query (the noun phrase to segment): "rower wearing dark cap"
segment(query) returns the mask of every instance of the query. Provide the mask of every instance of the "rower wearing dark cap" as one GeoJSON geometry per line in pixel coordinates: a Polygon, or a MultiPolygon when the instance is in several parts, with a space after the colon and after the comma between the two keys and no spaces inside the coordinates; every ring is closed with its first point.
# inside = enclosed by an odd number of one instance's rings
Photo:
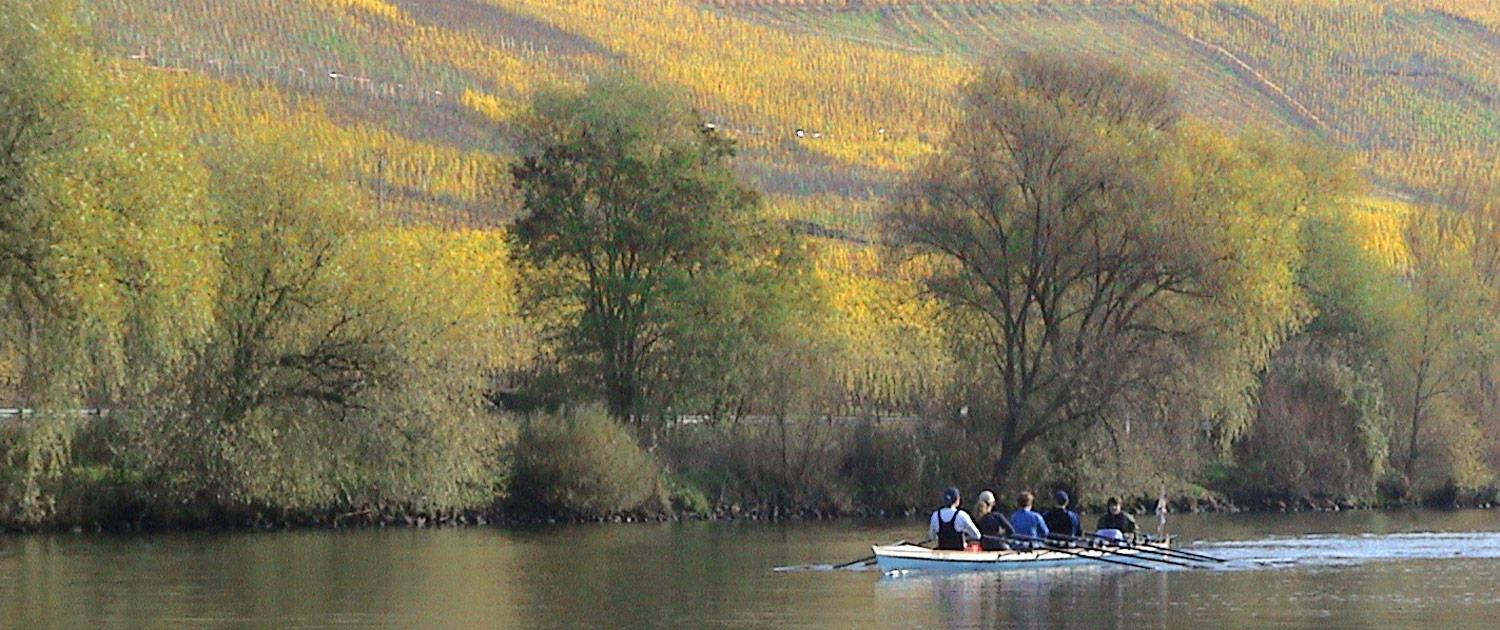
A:
{"type": "Polygon", "coordinates": [[[1065,490],[1057,490],[1054,495],[1056,507],[1047,511],[1043,516],[1050,532],[1054,537],[1067,538],[1080,538],[1083,534],[1079,515],[1068,508],[1071,499],[1065,490]]]}
{"type": "Polygon", "coordinates": [[[928,540],[936,539],[938,543],[936,548],[940,550],[965,550],[967,541],[978,542],[982,536],[968,514],[959,508],[961,496],[957,488],[949,487],[943,495],[944,505],[931,515],[928,540]]]}

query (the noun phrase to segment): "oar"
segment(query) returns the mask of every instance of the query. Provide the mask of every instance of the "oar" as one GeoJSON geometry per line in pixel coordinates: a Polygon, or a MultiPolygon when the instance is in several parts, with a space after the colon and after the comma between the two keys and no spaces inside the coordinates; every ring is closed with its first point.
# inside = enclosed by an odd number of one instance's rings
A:
{"type": "Polygon", "coordinates": [[[1202,561],[1223,563],[1227,560],[1210,556],[1160,546],[1142,542],[1129,542],[1101,536],[1092,533],[1084,532],[1086,537],[1115,543],[1127,547],[1136,547],[1153,550],[1164,555],[1179,557],[1187,559],[1202,561]]]}
{"type": "MultiPolygon", "coordinates": [[[[858,564],[867,563],[875,560],[876,556],[874,554],[855,560],[833,566],[832,568],[835,570],[846,568],[858,564]]],[[[897,546],[905,544],[911,544],[905,540],[901,540],[886,546],[897,546]]],[[[927,543],[923,542],[916,545],[926,547],[927,543]]]]}
{"type": "Polygon", "coordinates": [[[1093,556],[1083,553],[1060,547],[1056,547],[1048,546],[1048,540],[1016,534],[1010,536],[1010,538],[1026,542],[1037,543],[1043,543],[1044,549],[1082,558],[1107,563],[1120,565],[1138,569],[1149,570],[1157,570],[1153,567],[1099,556],[1093,556]]]}
{"type": "MultiPolygon", "coordinates": [[[[1158,551],[1122,546],[1112,548],[1108,547],[1086,547],[1088,548],[1114,555],[1126,555],[1117,550],[1132,549],[1137,552],[1126,556],[1134,560],[1153,562],[1188,568],[1197,568],[1202,566],[1166,558],[1175,558],[1175,556],[1169,556],[1158,551]],[[1143,555],[1145,554],[1156,554],[1154,555],[1143,555]]],[[[1078,537],[1053,535],[1065,540],[1086,543],[1087,539],[1078,537]]]]}

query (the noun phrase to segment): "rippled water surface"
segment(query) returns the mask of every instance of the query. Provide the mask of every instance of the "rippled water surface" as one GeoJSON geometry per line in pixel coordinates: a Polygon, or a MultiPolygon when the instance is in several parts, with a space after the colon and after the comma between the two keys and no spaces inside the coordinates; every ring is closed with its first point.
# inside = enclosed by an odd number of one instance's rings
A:
{"type": "Polygon", "coordinates": [[[1395,627],[1500,627],[1500,512],[1354,512],[1281,515],[1174,515],[1169,525],[1189,549],[1229,560],[1208,569],[1147,571],[1105,566],[998,573],[884,575],[872,569],[828,570],[829,565],[869,554],[868,544],[922,535],[918,521],[844,521],[828,523],[698,523],[667,525],[569,526],[527,531],[486,528],[112,536],[68,535],[0,537],[0,627],[319,627],[335,625],[461,627],[777,626],[860,627],[1395,627]]]}

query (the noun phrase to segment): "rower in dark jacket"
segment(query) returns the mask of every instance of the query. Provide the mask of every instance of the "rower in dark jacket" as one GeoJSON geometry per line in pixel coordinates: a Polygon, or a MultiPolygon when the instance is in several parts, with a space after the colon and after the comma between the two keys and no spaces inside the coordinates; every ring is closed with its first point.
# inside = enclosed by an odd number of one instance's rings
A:
{"type": "Polygon", "coordinates": [[[1009,549],[1006,539],[1014,535],[1014,528],[1004,514],[995,510],[996,497],[993,492],[986,490],[980,493],[976,501],[976,508],[979,515],[977,526],[981,535],[980,544],[983,550],[1004,550],[1009,549]]]}
{"type": "Polygon", "coordinates": [[[1128,536],[1137,532],[1137,526],[1135,519],[1129,514],[1122,511],[1120,499],[1112,497],[1107,500],[1107,513],[1101,516],[1097,525],[1097,530],[1116,530],[1128,536]]]}
{"type": "Polygon", "coordinates": [[[1044,514],[1043,518],[1052,536],[1058,538],[1081,538],[1083,533],[1079,515],[1068,508],[1070,500],[1068,493],[1062,490],[1057,490],[1054,495],[1057,506],[1044,514]]]}

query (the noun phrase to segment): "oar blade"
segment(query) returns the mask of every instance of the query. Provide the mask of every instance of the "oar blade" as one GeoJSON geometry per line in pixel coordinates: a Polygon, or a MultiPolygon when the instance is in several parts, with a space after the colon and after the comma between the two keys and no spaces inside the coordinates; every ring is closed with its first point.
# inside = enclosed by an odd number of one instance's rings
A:
{"type": "Polygon", "coordinates": [[[1162,555],[1196,561],[1223,563],[1228,561],[1215,557],[1166,547],[1144,542],[1121,541],[1116,539],[1086,532],[1084,536],[1093,539],[1112,542],[1126,547],[1152,551],[1162,555]]]}
{"type": "Polygon", "coordinates": [[[1150,571],[1156,571],[1156,567],[1100,556],[1093,555],[1062,547],[1052,546],[1053,541],[1021,535],[1011,535],[1012,539],[1024,542],[1042,545],[1042,549],[1090,560],[1150,571]]]}

